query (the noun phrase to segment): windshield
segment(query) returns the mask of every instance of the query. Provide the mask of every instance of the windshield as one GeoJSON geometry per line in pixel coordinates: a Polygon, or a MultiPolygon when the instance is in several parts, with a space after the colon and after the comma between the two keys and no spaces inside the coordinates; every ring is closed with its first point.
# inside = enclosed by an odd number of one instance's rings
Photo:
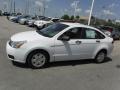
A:
{"type": "Polygon", "coordinates": [[[70,26],[64,24],[58,23],[55,24],[51,25],[46,28],[43,29],[38,31],[37,32],[42,35],[48,37],[53,37],[54,36],[66,28],[70,26]]]}
{"type": "Polygon", "coordinates": [[[39,20],[44,20],[46,18],[43,16],[38,17],[39,20]]]}
{"type": "Polygon", "coordinates": [[[44,21],[50,21],[52,19],[50,18],[44,18],[44,21]]]}

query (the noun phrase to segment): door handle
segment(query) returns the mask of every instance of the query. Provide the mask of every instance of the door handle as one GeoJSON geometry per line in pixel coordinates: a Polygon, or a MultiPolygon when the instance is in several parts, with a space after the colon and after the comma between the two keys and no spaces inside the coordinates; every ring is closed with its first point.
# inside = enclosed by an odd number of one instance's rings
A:
{"type": "Polygon", "coordinates": [[[82,43],[82,41],[76,41],[77,46],[78,45],[82,43]]]}
{"type": "Polygon", "coordinates": [[[100,43],[100,40],[96,40],[97,43],[100,43]]]}

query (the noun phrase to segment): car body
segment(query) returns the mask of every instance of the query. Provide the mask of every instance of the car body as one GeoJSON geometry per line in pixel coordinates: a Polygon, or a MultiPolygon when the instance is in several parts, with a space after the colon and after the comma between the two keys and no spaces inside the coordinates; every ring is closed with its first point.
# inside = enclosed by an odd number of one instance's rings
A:
{"type": "Polygon", "coordinates": [[[120,31],[116,29],[117,30],[113,30],[112,35],[110,36],[112,36],[114,40],[120,40],[120,31]]]}
{"type": "Polygon", "coordinates": [[[35,21],[34,24],[38,29],[41,29],[45,27],[46,25],[47,24],[57,22],[61,19],[55,18],[49,18],[45,17],[44,19],[35,21]]]}
{"type": "Polygon", "coordinates": [[[10,15],[12,16],[8,16],[8,20],[12,21],[18,17],[14,15],[10,15]]]}
{"type": "Polygon", "coordinates": [[[42,20],[46,17],[42,16],[35,16],[35,17],[30,19],[26,21],[26,24],[30,27],[34,27],[34,22],[38,20],[42,20]]]}
{"type": "Polygon", "coordinates": [[[106,34],[106,35],[110,36],[115,40],[120,40],[120,31],[113,27],[107,26],[101,26],[98,28],[106,34]]]}
{"type": "Polygon", "coordinates": [[[22,15],[19,15],[12,19],[13,22],[18,23],[19,19],[23,17],[22,15]]]}
{"type": "Polygon", "coordinates": [[[29,20],[33,18],[30,16],[24,16],[22,17],[18,20],[19,24],[24,25],[26,24],[27,20],[29,20]]]}
{"type": "Polygon", "coordinates": [[[5,12],[4,11],[3,16],[10,16],[10,13],[9,12],[5,12]]]}
{"type": "MultiPolygon", "coordinates": [[[[113,39],[109,37],[102,32],[95,28],[88,26],[76,23],[64,23],[60,22],[62,23],[56,23],[50,26],[39,31],[31,31],[19,33],[11,37],[10,41],[7,42],[7,46],[6,47],[8,58],[14,61],[22,63],[26,63],[29,62],[29,63],[32,67],[39,68],[43,66],[43,64],[39,66],[32,65],[31,56],[33,54],[41,52],[40,56],[43,57],[44,57],[43,60],[47,60],[43,63],[45,64],[46,61],[53,62],[58,61],[78,60],[83,59],[94,59],[99,60],[97,59],[96,59],[100,52],[102,52],[102,54],[100,54],[102,57],[103,58],[99,57],[103,60],[105,57],[110,55],[113,49],[113,39]],[[45,54],[45,57],[44,56],[45,54]]],[[[38,56],[34,56],[36,57],[32,58],[34,63],[35,58],[38,56]]],[[[96,61],[99,62],[103,62],[101,61],[96,61]]],[[[37,60],[39,60],[38,58],[37,60]]]]}
{"type": "Polygon", "coordinates": [[[34,19],[29,20],[27,21],[27,25],[30,27],[33,27],[34,26],[34,22],[37,20],[34,19]]]}

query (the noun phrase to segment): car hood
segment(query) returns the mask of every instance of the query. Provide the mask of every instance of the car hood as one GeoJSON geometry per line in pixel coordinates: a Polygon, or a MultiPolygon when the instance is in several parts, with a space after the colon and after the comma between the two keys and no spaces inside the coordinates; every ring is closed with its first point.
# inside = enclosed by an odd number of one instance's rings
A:
{"type": "Polygon", "coordinates": [[[13,35],[11,38],[12,41],[28,41],[41,40],[48,40],[48,37],[45,37],[39,34],[35,31],[26,31],[28,32],[23,32],[13,35]]]}
{"type": "Polygon", "coordinates": [[[51,21],[38,20],[34,22],[39,23],[46,23],[51,21]]]}

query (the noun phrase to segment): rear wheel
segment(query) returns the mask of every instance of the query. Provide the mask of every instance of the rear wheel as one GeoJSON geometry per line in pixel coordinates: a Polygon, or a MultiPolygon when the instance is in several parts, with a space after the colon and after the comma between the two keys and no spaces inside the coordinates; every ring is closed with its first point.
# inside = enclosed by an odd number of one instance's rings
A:
{"type": "Polygon", "coordinates": [[[105,60],[106,56],[106,52],[105,51],[101,51],[96,55],[95,60],[95,62],[98,63],[103,63],[105,60]]]}
{"type": "Polygon", "coordinates": [[[49,58],[46,52],[42,51],[36,51],[32,52],[28,57],[27,60],[28,64],[31,68],[36,69],[45,67],[48,62],[49,58]]]}

